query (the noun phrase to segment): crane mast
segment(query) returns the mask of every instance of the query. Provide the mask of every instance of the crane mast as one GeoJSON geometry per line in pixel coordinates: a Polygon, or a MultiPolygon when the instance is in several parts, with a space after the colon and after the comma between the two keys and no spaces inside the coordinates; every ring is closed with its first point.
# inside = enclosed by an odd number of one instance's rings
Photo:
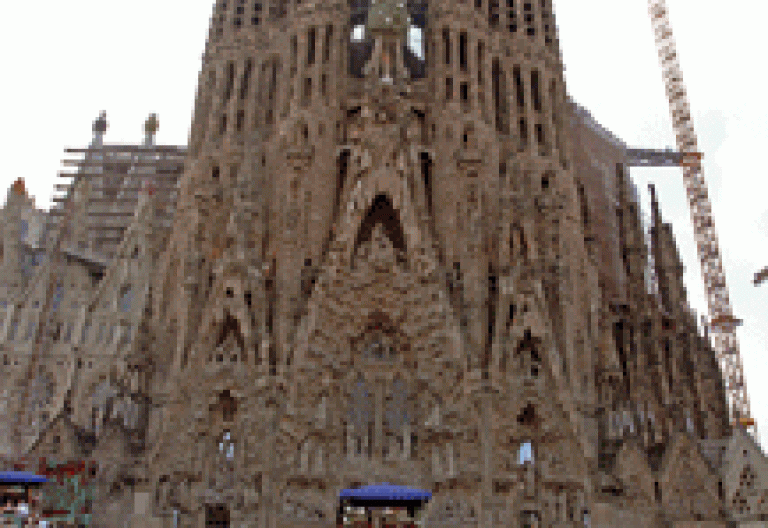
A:
{"type": "Polygon", "coordinates": [[[702,155],[699,150],[687,95],[665,0],[648,0],[649,11],[652,22],[678,149],[682,156],[683,177],[689,204],[698,256],[701,266],[710,317],[709,325],[725,385],[731,421],[748,429],[752,434],[756,434],[756,424],[751,415],[736,331],[741,321],[733,316],[714,222],[714,218],[702,167],[702,155]]]}

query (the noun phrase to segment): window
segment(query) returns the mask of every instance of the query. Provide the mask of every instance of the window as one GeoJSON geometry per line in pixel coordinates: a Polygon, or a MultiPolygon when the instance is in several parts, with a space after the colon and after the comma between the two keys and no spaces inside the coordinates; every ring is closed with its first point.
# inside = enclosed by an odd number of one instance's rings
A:
{"type": "Polygon", "coordinates": [[[445,65],[450,65],[451,52],[450,47],[450,34],[448,29],[444,28],[442,33],[444,52],[444,61],[445,65]]]}
{"type": "Polygon", "coordinates": [[[246,62],[245,71],[242,78],[239,96],[241,100],[246,98],[248,93],[250,80],[252,72],[252,62],[250,58],[246,62]]]}
{"type": "Polygon", "coordinates": [[[499,0],[488,0],[488,22],[492,27],[496,27],[499,22],[499,0]]]}
{"type": "Polygon", "coordinates": [[[230,61],[227,64],[227,71],[226,73],[227,77],[224,92],[224,100],[228,101],[231,96],[235,78],[235,66],[234,62],[230,61]]]}
{"type": "Polygon", "coordinates": [[[449,77],[447,77],[445,83],[445,98],[446,100],[450,100],[452,99],[453,91],[453,79],[449,77]]]}
{"type": "Polygon", "coordinates": [[[219,453],[222,456],[229,462],[233,461],[235,456],[235,443],[233,439],[230,431],[226,430],[221,436],[218,447],[219,453]]]}
{"type": "Polygon", "coordinates": [[[364,25],[358,25],[353,27],[352,31],[351,40],[354,42],[362,42],[365,38],[365,29],[364,25]]]}
{"type": "Polygon", "coordinates": [[[507,0],[508,12],[508,30],[512,33],[516,32],[518,27],[517,12],[516,0],[507,0]]]}
{"type": "Polygon", "coordinates": [[[483,73],[484,53],[484,43],[479,41],[477,49],[477,75],[478,85],[482,86],[484,79],[483,73]]]}
{"type": "Polygon", "coordinates": [[[316,47],[316,28],[313,27],[309,29],[308,39],[307,62],[308,65],[312,65],[315,63],[316,47]]]}
{"type": "Polygon", "coordinates": [[[540,76],[538,70],[533,70],[531,73],[531,83],[533,102],[534,110],[538,112],[542,112],[542,102],[540,84],[540,76]]]}
{"type": "Polygon", "coordinates": [[[132,302],[133,291],[132,287],[129,285],[123,287],[120,292],[119,305],[118,307],[121,312],[126,312],[130,311],[132,302]]]}
{"type": "Polygon", "coordinates": [[[523,82],[522,77],[521,70],[519,66],[515,66],[513,69],[513,76],[515,84],[516,89],[517,101],[518,108],[523,109],[525,108],[525,95],[523,82]]]}
{"type": "Polygon", "coordinates": [[[410,26],[408,30],[408,47],[418,58],[423,60],[425,56],[425,53],[422,28],[415,26],[410,26]]]}
{"type": "Polygon", "coordinates": [[[333,25],[327,25],[325,32],[325,40],[323,50],[323,63],[329,62],[331,54],[332,47],[333,33],[333,25]]]}
{"type": "Polygon", "coordinates": [[[530,464],[534,464],[534,454],[532,442],[526,441],[522,442],[518,450],[518,465],[530,464]]]}
{"type": "Polygon", "coordinates": [[[529,36],[535,36],[534,17],[533,10],[531,2],[525,2],[524,5],[523,15],[526,28],[526,34],[529,36]]]}
{"type": "Polygon", "coordinates": [[[459,60],[461,69],[465,71],[467,70],[468,63],[467,56],[467,34],[461,31],[459,41],[459,60]]]}
{"type": "Polygon", "coordinates": [[[305,105],[309,104],[310,100],[312,96],[312,78],[308,77],[304,79],[302,99],[303,104],[305,105]]]}

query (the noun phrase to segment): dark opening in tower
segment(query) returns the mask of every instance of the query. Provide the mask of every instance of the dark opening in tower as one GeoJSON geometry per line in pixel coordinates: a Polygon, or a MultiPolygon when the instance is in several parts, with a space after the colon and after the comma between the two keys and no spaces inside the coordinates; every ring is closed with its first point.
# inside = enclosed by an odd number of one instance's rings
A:
{"type": "Polygon", "coordinates": [[[374,229],[377,225],[381,225],[384,233],[391,242],[393,247],[405,255],[406,249],[406,245],[404,233],[400,220],[399,214],[395,209],[389,196],[382,194],[378,194],[374,199],[359,230],[355,243],[355,249],[371,240],[374,229]]]}

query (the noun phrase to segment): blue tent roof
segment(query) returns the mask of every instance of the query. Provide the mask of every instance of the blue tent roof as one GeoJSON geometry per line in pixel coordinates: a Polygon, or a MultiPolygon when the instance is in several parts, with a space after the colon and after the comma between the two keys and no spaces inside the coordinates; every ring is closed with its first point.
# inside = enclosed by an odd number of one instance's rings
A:
{"type": "Polygon", "coordinates": [[[382,483],[362,487],[355,489],[344,489],[339,494],[339,498],[346,498],[364,500],[427,500],[431,499],[431,492],[387,483],[382,483]]]}
{"type": "Polygon", "coordinates": [[[47,478],[43,476],[28,472],[18,471],[6,471],[4,472],[0,472],[0,483],[5,483],[10,484],[14,483],[18,484],[33,483],[43,483],[48,482],[47,478]]]}

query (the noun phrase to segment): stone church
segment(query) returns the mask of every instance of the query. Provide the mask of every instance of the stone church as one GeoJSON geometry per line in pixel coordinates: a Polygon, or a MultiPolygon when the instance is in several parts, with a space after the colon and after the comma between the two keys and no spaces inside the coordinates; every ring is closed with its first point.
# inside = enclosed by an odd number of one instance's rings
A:
{"type": "Polygon", "coordinates": [[[99,484],[92,525],[109,527],[329,527],[334,524],[339,489],[384,482],[430,489],[426,525],[529,528],[602,527],[725,527],[731,506],[712,452],[731,435],[724,389],[713,349],[689,305],[671,225],[662,221],[656,196],[647,221],[629,175],[626,147],[567,96],[552,0],[218,0],[214,6],[187,148],[155,146],[156,118],[147,120],[145,143],[131,147],[105,144],[106,116],[95,121],[93,143],[82,151],[61,206],[46,215],[36,211],[19,179],[2,209],[0,339],[4,454],[98,461],[99,484]],[[37,228],[19,231],[28,216],[37,228]]]}

